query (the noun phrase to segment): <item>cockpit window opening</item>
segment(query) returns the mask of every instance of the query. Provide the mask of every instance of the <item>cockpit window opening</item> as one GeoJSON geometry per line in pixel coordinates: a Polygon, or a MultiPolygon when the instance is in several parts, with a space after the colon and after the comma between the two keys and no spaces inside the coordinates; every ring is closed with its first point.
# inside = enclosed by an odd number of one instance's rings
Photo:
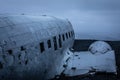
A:
{"type": "Polygon", "coordinates": [[[62,35],[63,41],[65,41],[65,37],[63,33],[62,35]]]}
{"type": "Polygon", "coordinates": [[[56,36],[53,37],[54,46],[54,50],[57,50],[57,43],[56,36]]]}
{"type": "Polygon", "coordinates": [[[69,39],[71,37],[70,34],[70,32],[68,32],[69,36],[69,39]]]}
{"type": "Polygon", "coordinates": [[[70,33],[70,37],[72,37],[71,32],[68,33],[70,33]]]}
{"type": "Polygon", "coordinates": [[[14,52],[12,50],[8,50],[8,52],[10,55],[14,52]]]}
{"type": "Polygon", "coordinates": [[[71,36],[73,36],[72,30],[71,32],[71,36]]]}
{"type": "Polygon", "coordinates": [[[45,51],[44,43],[42,42],[41,41],[40,46],[41,53],[45,51]]]}
{"type": "Polygon", "coordinates": [[[48,48],[51,48],[51,41],[49,39],[47,42],[48,46],[48,48]]]}
{"type": "Polygon", "coordinates": [[[66,37],[68,40],[68,34],[66,32],[66,37]]]}
{"type": "Polygon", "coordinates": [[[61,34],[60,36],[59,34],[59,46],[61,49],[62,45],[61,34]]]}
{"type": "Polygon", "coordinates": [[[74,31],[72,31],[72,35],[74,36],[74,31]]]}

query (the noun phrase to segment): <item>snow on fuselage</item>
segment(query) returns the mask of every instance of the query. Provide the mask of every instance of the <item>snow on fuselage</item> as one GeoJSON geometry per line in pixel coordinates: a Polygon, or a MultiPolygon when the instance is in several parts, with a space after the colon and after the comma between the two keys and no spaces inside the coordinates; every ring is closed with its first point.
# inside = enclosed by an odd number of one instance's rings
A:
{"type": "Polygon", "coordinates": [[[71,23],[67,20],[59,19],[54,17],[46,16],[37,16],[19,15],[0,15],[0,79],[4,80],[5,79],[18,79],[22,80],[25,79],[37,79],[42,80],[54,77],[55,75],[59,74],[59,71],[56,70],[60,67],[60,64],[65,54],[64,55],[64,51],[68,48],[72,47],[74,40],[74,32],[71,23]]]}

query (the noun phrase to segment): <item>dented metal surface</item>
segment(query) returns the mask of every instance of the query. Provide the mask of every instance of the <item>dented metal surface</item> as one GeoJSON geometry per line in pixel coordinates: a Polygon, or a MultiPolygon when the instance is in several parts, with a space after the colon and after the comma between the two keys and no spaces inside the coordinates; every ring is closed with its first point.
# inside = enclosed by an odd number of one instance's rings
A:
{"type": "Polygon", "coordinates": [[[64,52],[66,49],[72,47],[74,40],[74,32],[72,26],[68,20],[59,19],[54,17],[46,16],[38,16],[18,15],[0,15],[0,79],[21,79],[42,79],[42,80],[46,79],[51,78],[60,73],[58,70],[60,66],[61,61],[65,55],[64,52]],[[47,42],[49,39],[51,42],[51,46],[49,49],[48,46],[49,44],[47,42]],[[53,37],[56,37],[56,43],[53,39],[53,37]],[[65,40],[63,40],[63,35],[65,36],[65,40]],[[68,37],[67,39],[66,34],[67,32],[68,37]],[[41,50],[41,49],[43,49],[42,53],[41,50]],[[60,44],[62,45],[60,48],[60,44]],[[42,43],[44,44],[39,44],[42,43]],[[45,48],[40,48],[43,47],[45,48]],[[56,51],[55,49],[56,46],[56,51]]]}

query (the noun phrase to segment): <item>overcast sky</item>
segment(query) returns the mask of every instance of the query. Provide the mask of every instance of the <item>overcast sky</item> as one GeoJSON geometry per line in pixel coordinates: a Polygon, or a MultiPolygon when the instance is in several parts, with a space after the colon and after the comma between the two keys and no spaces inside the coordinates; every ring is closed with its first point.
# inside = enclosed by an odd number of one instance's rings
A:
{"type": "Polygon", "coordinates": [[[5,14],[3,13],[18,14],[24,13],[26,14],[39,15],[43,15],[43,14],[55,16],[64,18],[68,18],[71,22],[73,25],[74,29],[77,34],[79,33],[86,36],[86,35],[91,34],[93,37],[95,33],[96,34],[100,36],[108,37],[108,35],[111,36],[116,37],[116,36],[120,38],[120,0],[0,0],[0,13],[5,14]]]}

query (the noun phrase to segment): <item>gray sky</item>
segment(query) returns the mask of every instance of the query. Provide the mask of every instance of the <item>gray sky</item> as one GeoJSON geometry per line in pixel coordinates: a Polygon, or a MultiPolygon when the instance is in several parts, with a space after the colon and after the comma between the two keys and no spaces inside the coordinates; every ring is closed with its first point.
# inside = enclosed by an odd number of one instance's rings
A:
{"type": "Polygon", "coordinates": [[[0,0],[0,13],[20,14],[22,13],[36,15],[40,15],[44,14],[51,15],[64,18],[67,18],[72,22],[75,32],[78,33],[82,34],[86,36],[86,35],[90,34],[94,36],[94,34],[96,34],[100,36],[111,36],[109,35],[120,37],[120,0],[0,0]]]}

